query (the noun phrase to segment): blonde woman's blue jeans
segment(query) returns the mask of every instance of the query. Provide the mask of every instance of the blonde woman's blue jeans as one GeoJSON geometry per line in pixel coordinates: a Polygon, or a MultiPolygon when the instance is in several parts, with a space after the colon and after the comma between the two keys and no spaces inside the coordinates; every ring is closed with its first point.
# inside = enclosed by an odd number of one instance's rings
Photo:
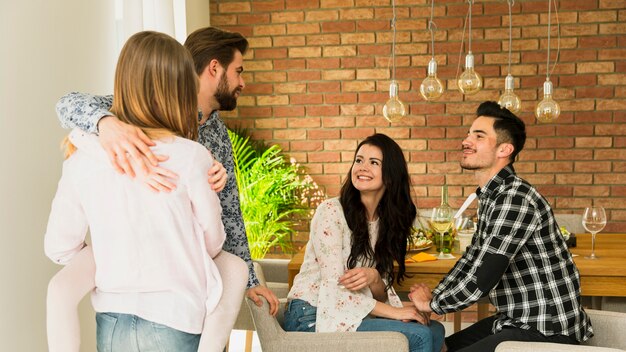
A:
{"type": "Polygon", "coordinates": [[[128,314],[114,313],[96,313],[97,329],[97,352],[197,352],[201,334],[193,334],[187,333],[128,314]]]}

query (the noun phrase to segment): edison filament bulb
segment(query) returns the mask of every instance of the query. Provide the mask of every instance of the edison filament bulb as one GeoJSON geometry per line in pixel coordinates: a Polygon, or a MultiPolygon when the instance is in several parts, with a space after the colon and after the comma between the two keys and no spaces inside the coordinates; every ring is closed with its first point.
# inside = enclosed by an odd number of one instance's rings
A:
{"type": "Polygon", "coordinates": [[[398,85],[396,81],[392,80],[390,84],[389,94],[390,96],[389,100],[386,103],[383,108],[383,116],[390,122],[396,122],[402,119],[406,114],[406,110],[404,105],[398,98],[398,85]]]}
{"type": "Polygon", "coordinates": [[[420,93],[424,99],[428,101],[432,101],[437,99],[441,97],[443,93],[443,87],[442,82],[438,79],[437,74],[437,63],[433,57],[428,64],[428,75],[423,81],[420,86],[420,93]]]}
{"type": "Polygon", "coordinates": [[[510,74],[508,74],[505,80],[505,88],[504,93],[499,97],[498,104],[502,107],[507,109],[516,115],[521,109],[521,101],[519,97],[513,92],[514,86],[514,77],[510,74]]]}
{"type": "Polygon", "coordinates": [[[539,103],[536,108],[535,112],[536,116],[539,121],[544,123],[548,123],[552,122],[556,120],[560,114],[560,107],[558,103],[552,99],[552,83],[548,78],[544,83],[543,90],[544,88],[544,98],[539,103]]]}
{"type": "Polygon", "coordinates": [[[481,90],[482,86],[482,78],[474,69],[474,57],[471,51],[466,55],[465,62],[465,69],[458,79],[457,82],[459,89],[463,94],[467,95],[471,95],[475,94],[481,90]]]}

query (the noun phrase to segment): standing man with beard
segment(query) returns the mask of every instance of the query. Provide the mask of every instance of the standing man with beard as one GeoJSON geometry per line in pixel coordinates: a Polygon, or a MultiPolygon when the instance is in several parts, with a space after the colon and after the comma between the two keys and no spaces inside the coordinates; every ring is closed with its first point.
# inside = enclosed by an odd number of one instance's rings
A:
{"type": "Polygon", "coordinates": [[[449,351],[493,351],[501,341],[527,341],[577,344],[590,338],[593,334],[589,318],[581,306],[579,273],[557,225],[550,205],[533,186],[516,175],[513,165],[517,155],[524,147],[526,134],[524,122],[508,110],[500,107],[496,102],[484,102],[477,108],[477,116],[462,143],[461,168],[473,171],[478,185],[477,194],[479,202],[477,230],[465,253],[446,276],[432,292],[423,284],[414,285],[409,296],[419,311],[441,314],[460,311],[488,295],[497,313],[445,339],[449,351]]]}
{"type": "MultiPolygon", "coordinates": [[[[198,30],[189,35],[184,45],[192,54],[199,81],[198,103],[199,133],[198,142],[204,145],[221,165],[215,166],[210,170],[207,179],[219,193],[223,221],[226,233],[226,240],[222,249],[241,258],[248,264],[249,274],[247,296],[260,306],[261,302],[258,296],[264,296],[270,304],[270,314],[276,314],[278,307],[278,300],[274,293],[266,287],[260,285],[253,268],[239,201],[239,196],[234,171],[233,152],[226,125],[219,116],[219,110],[229,111],[236,108],[238,98],[246,84],[241,75],[243,71],[243,57],[248,47],[248,42],[241,34],[224,31],[213,27],[207,27],[198,30]]],[[[155,144],[137,127],[121,122],[109,111],[113,101],[113,96],[96,96],[80,93],[70,93],[60,99],[57,105],[57,113],[64,129],[77,127],[87,132],[98,134],[100,142],[107,153],[114,168],[119,172],[134,177],[133,165],[146,171],[150,167],[152,177],[147,182],[153,188],[160,191],[171,191],[176,187],[175,182],[176,175],[170,171],[157,166],[158,162],[166,160],[168,156],[157,156],[152,153],[149,147],[155,144]]]]}

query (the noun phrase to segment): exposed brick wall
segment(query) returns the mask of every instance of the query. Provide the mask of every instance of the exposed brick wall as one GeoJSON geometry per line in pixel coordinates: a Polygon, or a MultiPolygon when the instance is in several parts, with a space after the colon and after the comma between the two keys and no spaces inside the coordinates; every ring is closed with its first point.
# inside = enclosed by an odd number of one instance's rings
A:
{"type": "MultiPolygon", "coordinates": [[[[449,185],[452,206],[459,206],[475,188],[472,174],[461,170],[458,164],[460,143],[473,119],[478,102],[499,99],[507,71],[509,18],[507,3],[502,0],[476,0],[473,9],[472,47],[476,60],[476,70],[483,75],[485,89],[476,95],[465,97],[454,88],[464,18],[468,4],[462,0],[435,1],[435,22],[437,26],[435,49],[440,76],[447,88],[439,102],[425,102],[419,94],[419,85],[425,76],[431,48],[427,27],[431,3],[426,0],[397,0],[397,32],[396,63],[401,99],[409,108],[408,118],[391,126],[382,116],[382,108],[388,97],[392,32],[390,26],[391,0],[303,0],[211,1],[211,25],[243,33],[250,41],[252,50],[246,55],[245,70],[246,88],[236,111],[223,115],[230,125],[242,125],[253,129],[255,138],[279,144],[309,170],[315,180],[332,196],[336,195],[349,166],[358,141],[375,132],[385,133],[395,138],[406,152],[419,208],[438,205],[441,185],[445,182],[449,185]]],[[[547,35],[547,0],[517,0],[513,9],[512,73],[516,78],[516,92],[524,102],[520,116],[527,122],[529,138],[516,168],[521,175],[539,188],[557,212],[580,212],[593,201],[608,210],[609,222],[605,231],[626,232],[626,0],[559,1],[559,18],[561,26],[560,57],[552,78],[562,113],[556,124],[538,124],[533,113],[545,79],[547,35]]],[[[552,47],[556,49],[556,30],[553,26],[552,47]]]]}

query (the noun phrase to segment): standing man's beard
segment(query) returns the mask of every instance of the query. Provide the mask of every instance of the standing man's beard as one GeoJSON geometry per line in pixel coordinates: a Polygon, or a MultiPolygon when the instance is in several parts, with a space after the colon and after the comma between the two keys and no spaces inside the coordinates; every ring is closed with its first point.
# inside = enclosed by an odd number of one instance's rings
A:
{"type": "Polygon", "coordinates": [[[226,74],[224,73],[221,78],[216,91],[214,95],[219,105],[219,110],[228,111],[234,110],[237,105],[237,94],[241,90],[238,88],[234,89],[231,93],[228,89],[228,83],[226,79],[226,74]]]}

